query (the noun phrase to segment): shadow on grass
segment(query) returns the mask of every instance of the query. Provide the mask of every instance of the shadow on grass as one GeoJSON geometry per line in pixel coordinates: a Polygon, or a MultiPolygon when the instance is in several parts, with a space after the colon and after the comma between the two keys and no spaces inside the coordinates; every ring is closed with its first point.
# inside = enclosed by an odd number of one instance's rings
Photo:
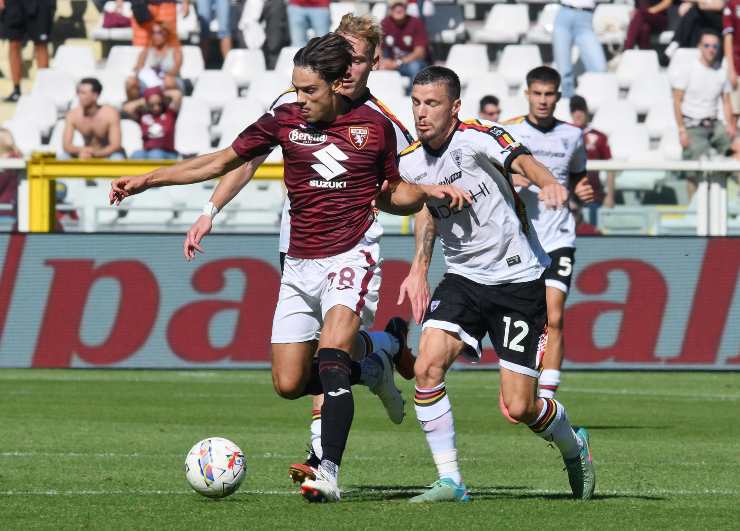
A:
{"type": "MultiPolygon", "coordinates": [[[[623,425],[588,425],[584,427],[589,431],[596,431],[619,430],[661,430],[669,428],[669,426],[645,426],[623,425]]],[[[578,428],[574,426],[574,430],[578,428]]]]}

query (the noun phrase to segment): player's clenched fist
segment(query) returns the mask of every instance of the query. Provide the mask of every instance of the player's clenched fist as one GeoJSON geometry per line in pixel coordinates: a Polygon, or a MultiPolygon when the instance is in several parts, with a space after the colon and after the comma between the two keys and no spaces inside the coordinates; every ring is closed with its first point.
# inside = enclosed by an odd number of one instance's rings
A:
{"type": "Polygon", "coordinates": [[[111,205],[119,205],[122,201],[126,197],[140,193],[149,188],[147,184],[146,176],[142,175],[143,176],[126,176],[116,179],[111,182],[111,189],[109,193],[109,200],[111,205]]]}

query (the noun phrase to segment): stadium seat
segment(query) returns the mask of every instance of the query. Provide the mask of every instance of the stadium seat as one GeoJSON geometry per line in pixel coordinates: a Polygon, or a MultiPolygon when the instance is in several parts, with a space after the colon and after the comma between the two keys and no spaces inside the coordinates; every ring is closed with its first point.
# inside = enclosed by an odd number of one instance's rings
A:
{"type": "Polygon", "coordinates": [[[497,72],[503,76],[509,86],[514,87],[518,87],[524,85],[527,72],[536,67],[542,65],[542,59],[538,45],[509,45],[504,48],[498,62],[497,72]]]}
{"type": "Polygon", "coordinates": [[[647,113],[654,107],[661,104],[665,101],[672,102],[672,94],[670,85],[667,74],[660,72],[655,72],[640,78],[639,86],[635,86],[629,91],[628,100],[641,115],[647,113]]]}
{"type": "MultiPolygon", "coordinates": [[[[131,42],[133,34],[131,27],[115,28],[103,28],[103,17],[99,17],[97,26],[91,32],[90,37],[97,40],[110,41],[118,41],[116,42],[126,41],[131,42]]],[[[130,18],[132,14],[131,2],[125,0],[122,5],[121,14],[130,18]]],[[[117,6],[115,0],[109,0],[104,5],[104,12],[112,12],[116,10],[117,6]]]]}
{"type": "Polygon", "coordinates": [[[193,35],[200,37],[200,27],[196,11],[194,8],[193,3],[190,4],[190,8],[187,17],[183,17],[183,12],[182,3],[178,2],[177,7],[177,29],[178,37],[181,42],[198,42],[192,40],[193,35]]]}
{"type": "Polygon", "coordinates": [[[25,121],[36,125],[42,135],[48,135],[57,120],[57,109],[53,100],[47,97],[33,96],[22,95],[17,102],[12,120],[15,121],[25,121]]]}
{"type": "Polygon", "coordinates": [[[490,71],[490,66],[486,46],[482,44],[454,44],[450,49],[446,62],[446,66],[454,70],[460,78],[463,85],[466,85],[474,77],[490,71]]]}
{"type": "Polygon", "coordinates": [[[254,78],[262,74],[265,70],[265,60],[264,55],[261,49],[249,50],[251,49],[233,49],[228,52],[222,67],[222,71],[229,73],[240,88],[247,87],[254,78]]]}
{"type": "Polygon", "coordinates": [[[57,48],[53,61],[52,67],[57,70],[64,71],[74,77],[75,81],[79,81],[82,78],[93,75],[96,67],[95,60],[92,49],[88,46],[70,45],[63,44],[57,48]]]}
{"type": "Polygon", "coordinates": [[[238,88],[236,83],[229,73],[219,70],[205,70],[199,76],[193,92],[192,97],[201,100],[207,105],[210,110],[217,110],[222,108],[225,101],[231,99],[238,97],[238,88]]]}
{"type": "Polygon", "coordinates": [[[178,121],[183,120],[193,123],[197,123],[203,128],[208,129],[211,124],[211,114],[206,102],[197,98],[191,97],[183,97],[178,119],[178,121]]]}
{"type": "Polygon", "coordinates": [[[549,3],[540,10],[536,23],[524,36],[524,42],[549,45],[552,41],[552,37],[555,19],[560,8],[560,4],[554,3],[549,3]]]}
{"type": "Polygon", "coordinates": [[[185,79],[189,79],[194,83],[198,78],[205,68],[203,57],[200,47],[191,45],[185,45],[181,47],[183,55],[183,61],[181,69],[181,77],[185,79]]]}
{"type": "Polygon", "coordinates": [[[174,217],[173,206],[174,202],[168,190],[163,188],[152,188],[145,193],[136,195],[129,198],[123,204],[126,214],[116,220],[115,224],[123,226],[134,225],[144,225],[149,226],[162,224],[166,224],[172,221],[174,217]]]}
{"type": "MultiPolygon", "coordinates": [[[[63,136],[65,124],[65,120],[59,120],[54,126],[48,145],[43,147],[44,149],[55,153],[57,157],[61,157],[63,153],[63,136]]],[[[84,140],[80,132],[75,130],[73,137],[73,146],[84,146],[84,140]]]]}
{"type": "Polygon", "coordinates": [[[608,3],[601,3],[596,6],[593,17],[593,27],[600,41],[605,44],[619,45],[623,44],[633,9],[632,4],[608,3]]]}
{"type": "Polygon", "coordinates": [[[390,70],[379,70],[371,72],[368,81],[368,87],[373,95],[382,101],[389,101],[399,97],[403,97],[405,93],[402,77],[398,71],[390,70]]]}
{"type": "Polygon", "coordinates": [[[115,45],[111,48],[107,58],[104,69],[108,71],[115,71],[130,75],[136,64],[142,49],[141,47],[128,45],[115,45]]]}
{"type": "Polygon", "coordinates": [[[662,100],[657,101],[648,111],[645,123],[652,138],[660,138],[663,132],[668,129],[677,129],[677,125],[675,119],[675,115],[673,107],[673,103],[671,98],[667,98],[662,100]]]}
{"type": "Polygon", "coordinates": [[[522,116],[528,114],[529,108],[528,103],[524,95],[520,94],[521,95],[509,96],[500,100],[501,112],[501,121],[503,121],[522,116]]]}
{"type": "Polygon", "coordinates": [[[109,70],[105,69],[96,71],[95,76],[100,82],[103,88],[99,101],[104,104],[107,104],[119,108],[126,101],[125,82],[127,74],[121,71],[115,70],[109,70]]]}
{"type": "Polygon", "coordinates": [[[175,133],[175,148],[182,156],[198,155],[210,152],[212,151],[210,134],[208,128],[203,126],[202,122],[195,120],[189,120],[181,115],[176,122],[175,133]]]}
{"type": "Polygon", "coordinates": [[[613,158],[619,160],[643,161],[656,158],[650,152],[650,142],[647,129],[644,125],[620,126],[609,134],[609,143],[613,158]]]}
{"type": "Polygon", "coordinates": [[[278,228],[284,200],[283,184],[279,181],[253,180],[231,202],[235,205],[227,210],[228,216],[226,223],[229,225],[248,226],[250,230],[265,231],[274,231],[278,228]]]}
{"type": "Polygon", "coordinates": [[[3,123],[3,127],[9,130],[12,134],[16,145],[26,158],[30,156],[32,152],[41,149],[41,133],[37,124],[29,120],[13,119],[3,123]]]}
{"type": "Polygon", "coordinates": [[[253,80],[247,93],[247,97],[260,102],[263,106],[263,110],[267,110],[280,95],[291,88],[291,79],[290,75],[282,74],[276,71],[268,71],[253,80]]]}
{"type": "Polygon", "coordinates": [[[651,214],[650,210],[643,206],[635,207],[617,205],[611,209],[603,208],[599,210],[598,221],[598,228],[605,234],[611,234],[615,235],[622,234],[648,234],[651,226],[650,218],[651,214]]]}
{"type": "Polygon", "coordinates": [[[138,123],[129,119],[123,119],[121,122],[121,142],[128,158],[130,158],[135,151],[142,149],[143,145],[142,132],[138,123]]]}
{"type": "Polygon", "coordinates": [[[571,122],[570,103],[570,98],[562,98],[557,102],[554,114],[555,118],[559,120],[567,122],[571,122]]]}
{"type": "Polygon", "coordinates": [[[626,50],[622,55],[616,73],[620,87],[629,87],[636,80],[642,80],[647,76],[655,73],[659,71],[658,53],[654,50],[639,50],[634,49],[626,50]]]}
{"type": "Polygon", "coordinates": [[[592,126],[610,136],[615,131],[620,128],[634,126],[637,122],[637,113],[629,102],[622,100],[617,100],[610,105],[601,107],[596,113],[592,122],[592,126]]]}
{"type": "Polygon", "coordinates": [[[500,99],[508,97],[509,89],[503,77],[497,73],[491,72],[487,72],[471,78],[462,96],[462,104],[460,112],[460,116],[465,119],[477,117],[479,109],[479,103],[481,98],[486,95],[494,95],[500,99]]]}
{"type": "Polygon", "coordinates": [[[382,21],[387,14],[387,2],[377,2],[372,5],[372,7],[370,11],[370,15],[377,21],[382,21]]]}
{"type": "Polygon", "coordinates": [[[298,47],[286,46],[281,49],[274,69],[275,72],[289,78],[292,76],[293,64],[293,59],[299,48],[298,47]]]}
{"type": "Polygon", "coordinates": [[[519,42],[520,37],[528,31],[530,26],[529,17],[528,6],[524,4],[496,4],[489,12],[482,28],[473,33],[472,42],[483,43],[515,43],[519,42]]]}
{"type": "Polygon", "coordinates": [[[682,155],[683,149],[680,143],[678,130],[675,128],[669,128],[662,132],[658,150],[665,160],[676,160],[674,161],[682,160],[682,155]]]}
{"type": "Polygon", "coordinates": [[[353,13],[362,14],[360,11],[367,13],[368,7],[367,5],[359,2],[337,1],[329,3],[330,11],[331,23],[330,27],[333,31],[338,26],[343,16],[348,13],[353,13]]]}
{"type": "Polygon", "coordinates": [[[215,140],[220,138],[219,149],[223,149],[222,145],[224,141],[232,142],[237,134],[242,131],[245,127],[257,120],[265,112],[260,102],[250,98],[235,98],[225,102],[219,122],[210,129],[215,140]]]}
{"type": "Polygon", "coordinates": [[[586,99],[590,111],[595,112],[604,104],[610,104],[619,99],[619,89],[616,75],[612,73],[585,72],[578,77],[576,93],[586,99]]]}
{"type": "Polygon", "coordinates": [[[66,110],[76,94],[76,87],[73,78],[65,72],[52,69],[39,69],[36,74],[36,78],[31,91],[31,95],[35,97],[52,99],[55,103],[57,110],[62,111],[66,110]]]}

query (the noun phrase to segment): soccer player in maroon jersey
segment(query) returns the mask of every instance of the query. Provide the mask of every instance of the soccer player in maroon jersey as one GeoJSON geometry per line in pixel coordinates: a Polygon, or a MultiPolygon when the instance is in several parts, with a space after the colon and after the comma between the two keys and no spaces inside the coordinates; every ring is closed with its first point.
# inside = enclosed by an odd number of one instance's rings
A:
{"type": "Polygon", "coordinates": [[[470,195],[450,185],[413,185],[400,181],[395,152],[395,134],[387,119],[364,105],[356,105],[339,93],[345,73],[352,62],[351,45],[341,36],[331,34],[312,40],[295,54],[292,82],[297,94],[297,103],[281,105],[245,129],[229,148],[156,170],[141,177],[123,177],[112,182],[109,198],[112,204],[150,187],[208,180],[224,174],[280,145],[285,158],[285,182],[292,205],[292,235],[273,323],[272,346],[272,370],[274,387],[279,395],[292,400],[320,388],[324,393],[322,443],[323,457],[313,480],[306,480],[300,490],[309,501],[339,501],[340,495],[337,478],[354,411],[350,368],[360,324],[373,319],[380,285],[378,231],[372,211],[374,200],[380,209],[399,214],[418,212],[429,198],[448,199],[453,210],[471,201],[470,195]],[[313,343],[319,332],[318,373],[312,371],[313,343]]]}

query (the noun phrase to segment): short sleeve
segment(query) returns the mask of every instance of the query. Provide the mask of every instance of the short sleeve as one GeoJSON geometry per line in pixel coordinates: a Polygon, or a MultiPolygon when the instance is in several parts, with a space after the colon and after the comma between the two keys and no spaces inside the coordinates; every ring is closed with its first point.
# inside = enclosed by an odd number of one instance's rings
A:
{"type": "Polygon", "coordinates": [[[488,159],[497,164],[504,167],[509,172],[511,165],[516,157],[523,154],[530,154],[530,151],[515,139],[501,126],[494,124],[487,127],[484,131],[489,137],[483,137],[483,153],[488,159]]]}
{"type": "Polygon", "coordinates": [[[722,86],[722,94],[728,94],[732,92],[732,87],[729,81],[730,80],[725,79],[722,86]]]}
{"type": "Polygon", "coordinates": [[[569,169],[569,173],[573,175],[584,174],[586,171],[587,156],[583,139],[583,135],[579,134],[572,158],[571,159],[569,169]]]}
{"type": "Polygon", "coordinates": [[[608,160],[612,159],[612,155],[610,147],[606,135],[601,135],[599,145],[600,143],[600,154],[602,160],[608,160]]]}
{"type": "Polygon", "coordinates": [[[723,10],[722,17],[722,31],[723,35],[734,32],[732,9],[727,4],[723,10]]]}
{"type": "Polygon", "coordinates": [[[241,132],[232,144],[232,147],[239,157],[245,160],[250,160],[256,157],[269,153],[278,143],[278,137],[279,125],[277,120],[274,115],[270,113],[266,113],[254,123],[249,126],[241,132]]]}

